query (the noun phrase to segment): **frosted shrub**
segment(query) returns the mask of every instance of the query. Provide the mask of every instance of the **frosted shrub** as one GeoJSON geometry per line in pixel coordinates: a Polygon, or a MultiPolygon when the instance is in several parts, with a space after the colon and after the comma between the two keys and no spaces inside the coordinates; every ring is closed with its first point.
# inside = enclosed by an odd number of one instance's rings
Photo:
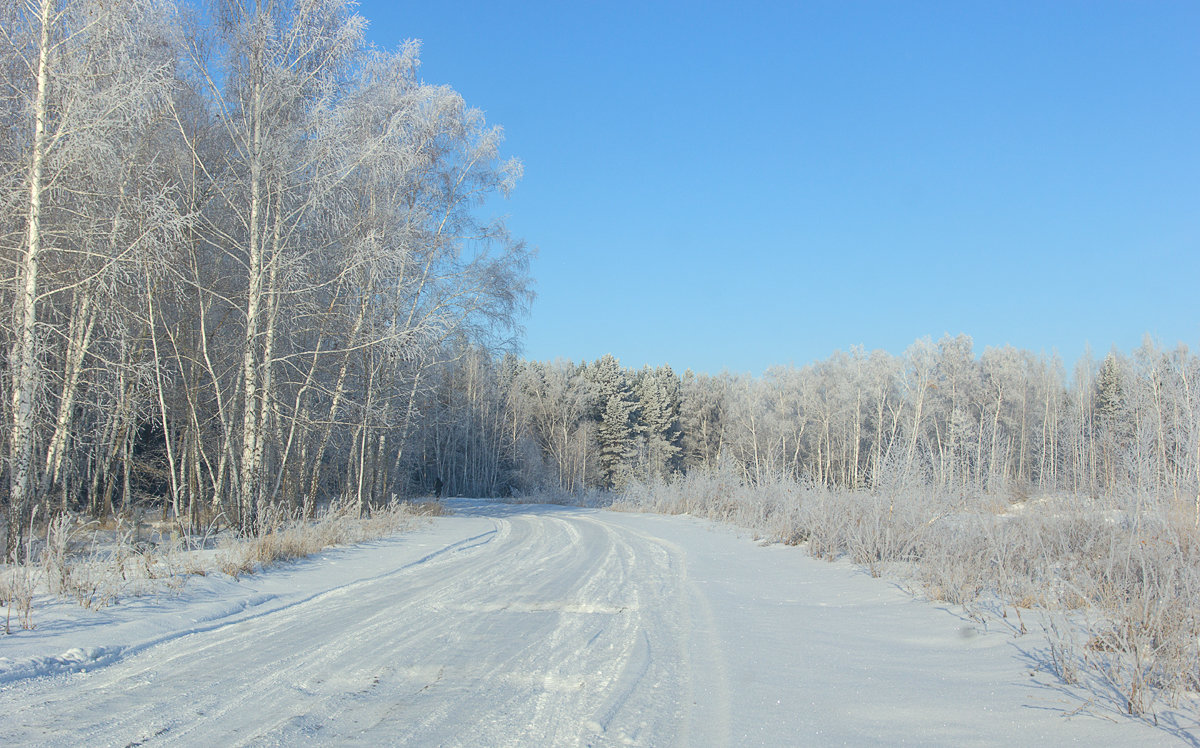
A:
{"type": "Polygon", "coordinates": [[[992,549],[986,541],[986,535],[977,527],[964,523],[946,523],[951,525],[931,529],[923,546],[921,561],[917,567],[917,573],[929,598],[954,604],[965,605],[976,601],[988,585],[991,563],[992,549]]]}
{"type": "Polygon", "coordinates": [[[70,594],[76,585],[77,564],[71,561],[73,547],[77,542],[79,528],[71,515],[63,514],[48,522],[46,540],[41,560],[51,591],[60,594],[70,594]]]}
{"type": "Polygon", "coordinates": [[[128,534],[118,532],[107,548],[100,551],[95,524],[71,514],[64,513],[49,521],[39,561],[50,593],[75,600],[82,607],[93,609],[103,608],[116,602],[119,590],[125,577],[124,558],[131,553],[128,534]]]}
{"type": "Polygon", "coordinates": [[[14,620],[19,627],[26,630],[32,630],[34,626],[32,614],[34,596],[39,585],[38,569],[33,564],[19,564],[14,561],[8,567],[0,570],[0,600],[5,606],[5,634],[11,634],[14,620]]]}
{"type": "Polygon", "coordinates": [[[830,492],[813,492],[804,503],[797,508],[796,517],[796,525],[791,534],[793,544],[806,543],[808,552],[814,557],[830,561],[835,560],[847,552],[849,544],[849,525],[852,514],[848,502],[840,500],[830,492]]]}
{"type": "Polygon", "coordinates": [[[1200,562],[1192,538],[1195,528],[1174,526],[1166,516],[1150,514],[1130,529],[1113,534],[1107,547],[1079,569],[1076,579],[1083,596],[1092,604],[1093,613],[1088,622],[1087,656],[1116,690],[1125,695],[1127,711],[1137,715],[1151,710],[1155,693],[1163,693],[1174,703],[1186,693],[1200,690],[1200,562]]]}
{"type": "Polygon", "coordinates": [[[807,505],[808,497],[824,491],[787,479],[777,479],[754,486],[744,485],[732,467],[727,466],[714,472],[697,471],[665,480],[632,481],[608,507],[615,511],[639,511],[666,514],[686,514],[715,521],[726,522],[753,530],[756,536],[772,541],[794,544],[800,541],[796,537],[800,507],[807,505]]]}
{"type": "Polygon", "coordinates": [[[913,502],[895,502],[882,496],[863,492],[852,495],[852,517],[845,521],[847,550],[853,562],[867,567],[873,576],[880,576],[883,565],[900,562],[912,562],[920,559],[929,527],[928,511],[922,511],[922,506],[913,502]]]}

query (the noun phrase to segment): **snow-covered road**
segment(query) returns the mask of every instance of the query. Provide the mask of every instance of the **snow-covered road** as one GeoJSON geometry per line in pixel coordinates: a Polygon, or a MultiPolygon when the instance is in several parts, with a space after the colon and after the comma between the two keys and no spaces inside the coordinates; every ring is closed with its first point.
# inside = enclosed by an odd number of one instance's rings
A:
{"type": "Polygon", "coordinates": [[[1128,720],[1089,716],[1085,696],[1065,691],[1028,656],[1038,642],[1001,632],[984,633],[954,615],[844,564],[818,563],[794,548],[768,547],[696,519],[457,500],[454,514],[424,529],[354,548],[340,549],[238,581],[203,578],[175,599],[133,601],[100,613],[51,617],[38,630],[0,639],[0,743],[15,745],[476,745],[480,746],[941,744],[945,745],[1158,744],[1189,737],[1128,720]]]}

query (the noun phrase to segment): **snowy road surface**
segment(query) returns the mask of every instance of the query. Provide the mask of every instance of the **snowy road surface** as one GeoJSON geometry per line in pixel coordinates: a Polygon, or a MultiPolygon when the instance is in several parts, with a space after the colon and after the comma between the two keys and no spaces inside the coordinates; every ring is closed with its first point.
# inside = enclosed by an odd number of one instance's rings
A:
{"type": "Polygon", "coordinates": [[[845,565],[816,562],[795,548],[766,547],[700,520],[458,500],[455,514],[415,532],[354,548],[335,550],[235,582],[216,575],[193,582],[179,597],[133,600],[99,613],[48,615],[37,630],[0,639],[0,743],[8,745],[475,745],[479,746],[672,745],[1062,745],[1178,744],[1190,736],[1126,720],[1088,715],[1085,695],[1068,693],[1036,668],[1033,638],[978,632],[964,620],[845,565]]]}

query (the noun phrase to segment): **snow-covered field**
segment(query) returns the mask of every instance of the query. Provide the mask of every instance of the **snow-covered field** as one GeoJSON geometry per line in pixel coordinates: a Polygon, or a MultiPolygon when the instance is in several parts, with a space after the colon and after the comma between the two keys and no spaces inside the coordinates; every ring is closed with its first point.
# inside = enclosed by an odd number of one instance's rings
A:
{"type": "Polygon", "coordinates": [[[844,563],[827,564],[789,547],[762,547],[724,527],[688,518],[461,500],[450,502],[457,514],[382,541],[335,550],[235,581],[220,574],[194,579],[181,593],[134,599],[95,613],[65,604],[38,611],[36,629],[0,638],[0,743],[8,745],[554,745],[1061,745],[1136,745],[1197,743],[1197,733],[1161,721],[1158,728],[1108,712],[1039,668],[1044,640],[983,628],[844,563]]]}

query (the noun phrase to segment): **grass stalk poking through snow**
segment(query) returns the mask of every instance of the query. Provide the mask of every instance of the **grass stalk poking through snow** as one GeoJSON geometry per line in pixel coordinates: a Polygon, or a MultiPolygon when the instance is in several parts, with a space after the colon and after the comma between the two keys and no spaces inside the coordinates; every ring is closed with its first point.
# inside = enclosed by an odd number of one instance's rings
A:
{"type": "Polygon", "coordinates": [[[236,579],[276,563],[309,556],[331,546],[352,544],[390,535],[414,527],[424,517],[441,515],[447,510],[439,503],[413,504],[399,501],[372,510],[368,516],[360,516],[357,502],[341,501],[332,503],[313,520],[305,520],[300,512],[274,511],[262,522],[262,531],[254,537],[242,537],[230,532],[189,536],[179,533],[177,527],[152,526],[147,533],[140,522],[119,519],[109,527],[69,513],[52,518],[38,533],[30,532],[22,564],[14,559],[0,567],[0,604],[5,607],[5,633],[34,628],[34,611],[39,594],[73,600],[86,609],[100,609],[117,603],[125,597],[181,590],[189,577],[221,572],[236,579]]]}

